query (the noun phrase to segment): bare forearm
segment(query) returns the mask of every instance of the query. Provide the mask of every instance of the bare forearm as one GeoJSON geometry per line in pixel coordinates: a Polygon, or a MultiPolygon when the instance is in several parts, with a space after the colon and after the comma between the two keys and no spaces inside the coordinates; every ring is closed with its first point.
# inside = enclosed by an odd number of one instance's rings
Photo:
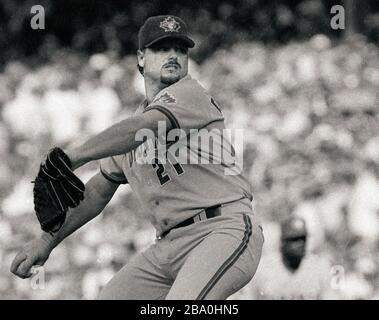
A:
{"type": "Polygon", "coordinates": [[[102,205],[97,203],[95,207],[93,204],[89,205],[86,204],[86,200],[84,200],[82,204],[78,207],[69,211],[66,218],[65,222],[59,231],[53,236],[47,233],[42,233],[42,238],[49,240],[53,249],[55,247],[67,237],[73,233],[78,229],[94,218],[101,213],[104,208],[106,204],[102,205]]]}
{"type": "Polygon", "coordinates": [[[83,144],[77,148],[66,151],[71,160],[74,170],[88,162],[111,156],[128,153],[142,143],[142,141],[136,141],[135,134],[139,127],[138,123],[132,121],[132,119],[126,119],[101,132],[97,135],[92,137],[83,144]]]}
{"type": "Polygon", "coordinates": [[[98,176],[93,177],[86,186],[86,190],[85,192],[84,199],[79,206],[69,211],[67,215],[66,219],[63,225],[59,231],[53,235],[44,232],[41,237],[49,242],[52,249],[58,245],[62,241],[67,237],[73,233],[78,229],[94,218],[100,214],[107,204],[111,199],[113,194],[117,187],[115,186],[113,191],[112,189],[108,196],[103,195],[98,192],[94,185],[99,178],[98,176]]]}
{"type": "Polygon", "coordinates": [[[166,131],[167,130],[171,129],[171,123],[166,121],[167,119],[165,115],[159,111],[155,110],[150,111],[124,120],[116,124],[94,136],[77,148],[70,150],[65,150],[71,161],[74,170],[91,161],[122,154],[125,154],[138,147],[143,141],[140,139],[136,140],[136,134],[142,129],[146,129],[145,134],[154,138],[155,133],[158,131],[158,126],[159,122],[164,122],[166,131]]]}

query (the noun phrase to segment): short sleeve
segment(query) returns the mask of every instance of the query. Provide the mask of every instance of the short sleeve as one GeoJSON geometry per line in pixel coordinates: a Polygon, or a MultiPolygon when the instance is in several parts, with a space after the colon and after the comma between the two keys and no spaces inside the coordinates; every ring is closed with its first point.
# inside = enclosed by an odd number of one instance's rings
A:
{"type": "Polygon", "coordinates": [[[114,183],[119,184],[125,184],[129,183],[122,169],[122,161],[125,156],[126,155],[118,155],[120,156],[116,156],[105,158],[101,160],[100,161],[100,170],[104,177],[108,180],[114,183]]]}
{"type": "Polygon", "coordinates": [[[144,112],[154,109],[160,111],[165,114],[171,123],[172,128],[184,129],[186,132],[190,129],[200,129],[215,121],[223,121],[224,119],[220,108],[213,99],[197,81],[187,77],[170,86],[160,92],[150,105],[148,105],[144,112]]]}

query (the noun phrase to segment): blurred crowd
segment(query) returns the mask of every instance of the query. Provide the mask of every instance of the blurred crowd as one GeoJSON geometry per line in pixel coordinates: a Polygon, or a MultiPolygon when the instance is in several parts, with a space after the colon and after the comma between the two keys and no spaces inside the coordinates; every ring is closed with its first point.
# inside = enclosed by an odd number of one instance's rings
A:
{"type": "MultiPolygon", "coordinates": [[[[326,281],[324,298],[379,299],[379,81],[379,49],[359,36],[337,44],[321,33],[304,42],[293,42],[282,46],[264,45],[258,42],[241,42],[227,49],[219,49],[199,65],[191,60],[190,71],[211,93],[222,107],[228,128],[244,128],[244,168],[253,186],[255,211],[262,221],[266,239],[261,268],[265,265],[265,259],[278,250],[279,223],[290,215],[299,215],[306,221],[309,235],[307,255],[326,259],[324,275],[326,281]]],[[[0,299],[93,299],[104,284],[136,253],[154,241],[155,232],[140,210],[130,187],[122,185],[103,213],[58,246],[45,265],[45,288],[32,288],[29,280],[16,279],[8,270],[18,247],[39,234],[39,225],[33,213],[32,181],[43,156],[52,145],[74,146],[117,121],[133,113],[144,94],[143,80],[137,69],[135,56],[120,56],[111,51],[87,56],[68,50],[51,51],[49,62],[35,67],[19,61],[8,61],[0,76],[0,259],[0,299]]],[[[85,182],[98,170],[98,163],[91,163],[77,172],[85,182]]],[[[244,292],[239,298],[250,298],[250,293],[244,292]]],[[[270,281],[275,282],[275,275],[271,274],[270,281]]],[[[317,271],[314,266],[307,274],[317,271]]]]}

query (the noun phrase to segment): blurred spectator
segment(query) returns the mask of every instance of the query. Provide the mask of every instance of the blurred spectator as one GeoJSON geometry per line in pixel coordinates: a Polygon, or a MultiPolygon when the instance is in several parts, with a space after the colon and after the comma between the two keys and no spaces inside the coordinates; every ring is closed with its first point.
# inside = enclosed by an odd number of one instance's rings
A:
{"type": "Polygon", "coordinates": [[[283,299],[287,300],[300,299],[322,299],[325,294],[329,291],[331,263],[330,258],[324,250],[316,252],[310,252],[306,249],[308,240],[312,235],[308,233],[308,226],[302,218],[296,216],[292,216],[282,221],[280,228],[280,237],[275,238],[280,241],[274,250],[266,251],[262,258],[260,265],[257,272],[252,281],[231,299],[236,298],[241,295],[243,299],[283,299]]]}
{"type": "Polygon", "coordinates": [[[373,164],[359,176],[351,199],[349,205],[348,226],[352,233],[366,242],[370,242],[374,243],[379,242],[379,175],[375,171],[374,167],[379,165],[378,164],[373,164]]]}

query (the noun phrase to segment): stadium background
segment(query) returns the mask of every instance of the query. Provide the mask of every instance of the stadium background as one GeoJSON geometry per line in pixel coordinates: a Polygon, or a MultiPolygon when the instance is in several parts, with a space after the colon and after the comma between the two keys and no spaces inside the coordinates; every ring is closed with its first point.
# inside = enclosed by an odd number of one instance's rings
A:
{"type": "MultiPolygon", "coordinates": [[[[39,234],[39,226],[32,210],[32,181],[44,153],[54,144],[64,147],[75,145],[120,119],[131,114],[143,97],[143,83],[136,67],[137,30],[148,16],[165,13],[179,15],[187,22],[197,44],[191,55],[190,70],[223,106],[228,126],[245,130],[244,167],[253,185],[255,209],[263,221],[266,240],[264,255],[277,249],[278,223],[289,214],[297,214],[305,218],[311,235],[307,253],[329,258],[332,291],[340,298],[379,299],[379,112],[378,108],[379,68],[379,3],[375,1],[335,1],[297,0],[277,1],[243,0],[206,3],[197,1],[93,1],[75,0],[43,1],[1,0],[0,8],[0,299],[93,299],[104,283],[137,251],[141,250],[154,240],[154,231],[146,220],[128,186],[121,187],[103,214],[63,242],[52,254],[46,265],[45,289],[32,290],[30,281],[17,279],[8,270],[16,251],[22,244],[39,234]],[[330,29],[330,7],[342,3],[346,10],[346,30],[330,29]],[[31,30],[30,25],[30,8],[36,4],[44,6],[46,17],[45,30],[31,30]],[[343,271],[343,285],[332,286],[334,270],[343,271]]],[[[99,168],[97,162],[78,171],[85,181],[99,168]]]]}

